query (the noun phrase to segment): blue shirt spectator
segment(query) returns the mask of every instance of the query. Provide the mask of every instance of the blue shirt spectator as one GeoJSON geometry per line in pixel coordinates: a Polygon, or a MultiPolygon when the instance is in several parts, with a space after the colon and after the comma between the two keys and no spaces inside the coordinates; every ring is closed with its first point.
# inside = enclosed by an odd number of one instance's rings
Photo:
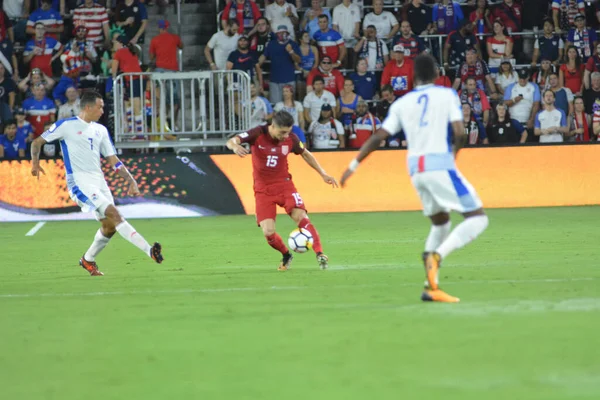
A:
{"type": "MultiPolygon", "coordinates": [[[[310,37],[313,38],[314,34],[320,30],[318,22],[318,15],[312,16],[311,14],[311,18],[306,25],[305,30],[308,31],[310,37]]],[[[332,29],[332,17],[329,8],[323,8],[320,15],[327,15],[329,23],[328,29],[332,29]]],[[[311,13],[312,9],[308,9],[305,14],[305,19],[311,13]]]]}
{"type": "Polygon", "coordinates": [[[299,126],[295,125],[294,125],[291,132],[295,134],[299,138],[302,143],[306,144],[306,137],[304,132],[299,126]]]}
{"type": "Polygon", "coordinates": [[[447,34],[456,30],[459,26],[459,22],[465,18],[459,3],[455,1],[446,1],[447,4],[440,3],[433,6],[432,15],[433,23],[437,25],[437,34],[447,34]]]}
{"type": "MultiPolygon", "coordinates": [[[[585,26],[580,29],[571,29],[568,34],[566,47],[568,48],[571,44],[576,47],[579,55],[584,63],[592,56],[593,56],[597,41],[597,35],[595,31],[591,29],[587,29],[585,26]]],[[[578,23],[582,20],[582,17],[577,19],[578,23]]]]}
{"type": "Polygon", "coordinates": [[[362,74],[358,72],[354,72],[349,75],[350,80],[351,78],[354,83],[355,87],[355,93],[365,100],[372,100],[376,93],[378,85],[377,78],[373,72],[367,72],[362,74]]]}
{"type": "Polygon", "coordinates": [[[16,135],[17,131],[15,121],[8,121],[5,126],[4,131],[5,135],[0,135],[0,159],[6,159],[13,160],[23,158],[25,157],[26,143],[24,138],[16,135]]]}

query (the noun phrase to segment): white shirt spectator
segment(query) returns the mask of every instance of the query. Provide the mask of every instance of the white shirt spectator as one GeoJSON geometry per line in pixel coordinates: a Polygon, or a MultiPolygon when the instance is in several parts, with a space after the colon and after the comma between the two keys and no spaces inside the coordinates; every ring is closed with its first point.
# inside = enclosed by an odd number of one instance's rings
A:
{"type": "Polygon", "coordinates": [[[279,111],[285,111],[291,114],[294,118],[294,124],[300,127],[299,122],[299,116],[302,112],[303,114],[304,109],[303,105],[298,101],[294,101],[294,108],[285,106],[283,102],[279,102],[275,105],[274,109],[276,112],[279,111]]]}
{"type": "Polygon", "coordinates": [[[512,75],[507,77],[505,74],[498,74],[496,77],[495,83],[501,87],[504,91],[511,84],[516,83],[518,80],[518,73],[515,71],[513,71],[512,75]]]}
{"type": "Polygon", "coordinates": [[[372,12],[366,15],[363,21],[363,31],[370,25],[375,26],[377,31],[377,38],[387,38],[391,31],[394,26],[399,25],[397,18],[389,11],[384,11],[378,15],[372,12]]]}
{"type": "MultiPolygon", "coordinates": [[[[368,67],[368,71],[373,71],[377,70],[377,49],[378,43],[375,41],[371,42],[368,42],[368,55],[367,59],[368,67]]],[[[381,48],[382,56],[389,56],[389,50],[384,40],[380,39],[377,39],[381,48]]],[[[379,67],[381,68],[385,67],[385,64],[383,67],[379,67]]]]}
{"type": "Polygon", "coordinates": [[[338,27],[338,30],[345,41],[354,39],[355,25],[356,23],[360,23],[361,17],[361,12],[359,6],[351,2],[347,8],[343,3],[334,8],[333,13],[332,23],[338,27]]]}
{"type": "MultiPolygon", "coordinates": [[[[567,127],[567,121],[566,114],[561,110],[556,108],[552,111],[544,110],[537,113],[534,128],[545,129],[553,127],[567,127]]],[[[542,135],[538,138],[540,143],[548,143],[563,142],[563,136],[561,132],[557,132],[546,135],[542,135]]]]}
{"type": "Polygon", "coordinates": [[[339,137],[344,135],[344,129],[341,122],[332,118],[330,123],[329,121],[322,125],[318,120],[313,121],[309,127],[308,132],[311,138],[312,148],[317,149],[335,149],[339,147],[339,137]]]}
{"type": "Polygon", "coordinates": [[[327,90],[323,90],[323,92],[319,98],[314,91],[310,92],[304,99],[303,104],[304,109],[309,109],[311,121],[316,121],[319,119],[322,105],[326,103],[330,105],[335,109],[336,105],[336,100],[333,94],[327,90]]]}
{"type": "Polygon", "coordinates": [[[80,99],[77,99],[74,103],[70,104],[68,102],[60,106],[59,107],[57,120],[60,120],[75,117],[79,115],[80,111],[80,99]]]}
{"type": "Polygon", "coordinates": [[[510,85],[505,89],[504,101],[513,100],[520,95],[523,95],[523,99],[517,103],[510,107],[510,116],[523,124],[527,123],[530,117],[534,102],[539,102],[541,98],[539,87],[535,84],[528,82],[525,86],[521,86],[518,82],[510,85]]]}
{"type": "Polygon", "coordinates": [[[240,35],[236,33],[232,36],[228,36],[223,31],[219,31],[213,35],[207,44],[209,48],[213,49],[214,53],[214,61],[216,65],[218,70],[225,70],[228,57],[231,52],[237,49],[238,41],[240,35]]]}
{"type": "Polygon", "coordinates": [[[267,123],[267,116],[273,113],[272,107],[270,103],[265,97],[257,96],[253,101],[251,98],[251,105],[250,128],[268,124],[267,123]]]}
{"type": "Polygon", "coordinates": [[[295,6],[291,4],[286,2],[281,6],[277,2],[273,2],[273,3],[267,6],[265,10],[265,17],[269,22],[274,33],[280,25],[285,25],[288,29],[289,34],[291,39],[295,41],[295,29],[294,25],[291,20],[286,14],[288,7],[292,15],[298,18],[297,10],[295,6]]]}
{"type": "Polygon", "coordinates": [[[13,19],[18,18],[23,18],[23,6],[24,0],[5,0],[3,3],[3,8],[9,18],[13,19]]]}

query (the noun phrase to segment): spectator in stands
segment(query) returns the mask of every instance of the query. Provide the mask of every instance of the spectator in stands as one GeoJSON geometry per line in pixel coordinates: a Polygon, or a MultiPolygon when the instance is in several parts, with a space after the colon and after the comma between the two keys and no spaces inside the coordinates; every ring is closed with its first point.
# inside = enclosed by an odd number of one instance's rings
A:
{"type": "Polygon", "coordinates": [[[360,38],[361,20],[361,10],[357,4],[352,2],[352,0],[343,0],[342,3],[335,7],[333,11],[333,17],[332,21],[334,30],[338,31],[341,35],[344,41],[347,52],[346,58],[340,57],[341,62],[346,61],[350,65],[354,65],[355,61],[353,52],[352,50],[360,38]]]}
{"type": "Polygon", "coordinates": [[[51,89],[55,84],[55,80],[49,76],[45,74],[39,69],[35,68],[29,73],[25,79],[21,80],[17,86],[20,91],[25,94],[25,98],[33,97],[33,87],[38,84],[43,84],[45,88],[51,89]]]}
{"type": "Polygon", "coordinates": [[[432,13],[432,20],[436,27],[436,32],[439,34],[448,34],[460,28],[461,21],[465,18],[459,3],[457,1],[447,0],[439,0],[439,3],[433,6],[432,13]]]}
{"type": "MultiPolygon", "coordinates": [[[[128,123],[130,131],[142,135],[144,128],[142,98],[143,98],[145,89],[145,84],[142,78],[138,75],[133,75],[129,78],[126,78],[124,87],[125,103],[125,108],[128,114],[128,123]],[[131,111],[133,111],[133,120],[131,120],[131,111]]],[[[142,72],[137,54],[135,45],[124,35],[121,35],[116,38],[114,43],[116,51],[113,57],[111,72],[114,81],[119,73],[124,74],[136,74],[142,72]]]]}
{"type": "Polygon", "coordinates": [[[345,148],[345,140],[343,127],[340,121],[336,120],[333,114],[332,105],[325,103],[320,109],[319,116],[310,125],[307,132],[310,138],[311,148],[316,149],[328,149],[345,148]]]}
{"type": "Polygon", "coordinates": [[[332,68],[332,61],[328,56],[324,56],[321,60],[320,65],[318,68],[312,70],[307,77],[307,91],[313,91],[313,84],[315,77],[319,76],[323,78],[325,86],[324,89],[330,92],[337,98],[344,87],[344,76],[337,70],[332,68]]]}
{"type": "MultiPolygon", "coordinates": [[[[356,120],[354,121],[353,128],[354,138],[350,137],[348,143],[348,148],[360,148],[381,126],[380,120],[372,114],[369,110],[368,104],[363,100],[359,100],[356,109],[356,120]]],[[[385,141],[381,141],[380,147],[385,145],[385,141]]]]}
{"type": "Polygon", "coordinates": [[[376,109],[376,114],[379,119],[383,121],[387,116],[389,109],[392,104],[396,99],[396,97],[394,94],[394,90],[392,86],[388,84],[383,86],[381,90],[381,99],[378,103],[376,109]]]}
{"type": "Polygon", "coordinates": [[[26,99],[22,104],[27,116],[27,121],[31,124],[34,134],[34,138],[36,138],[44,132],[44,127],[47,123],[51,123],[55,122],[56,109],[53,101],[46,97],[46,89],[42,83],[38,83],[33,86],[33,96],[26,99]]]}
{"type": "Polygon", "coordinates": [[[550,0],[528,0],[525,2],[521,2],[526,6],[527,12],[523,12],[522,25],[522,29],[525,34],[523,37],[523,54],[527,56],[527,61],[533,53],[534,49],[534,43],[536,40],[538,35],[538,31],[542,30],[544,25],[544,20],[547,18],[550,0]]]}
{"type": "Polygon", "coordinates": [[[558,66],[563,58],[564,52],[564,43],[562,39],[559,35],[554,33],[554,26],[551,20],[547,19],[544,23],[543,28],[543,35],[538,36],[534,44],[534,51],[531,64],[534,68],[538,61],[545,59],[551,60],[554,65],[558,66]]]}
{"type": "Polygon", "coordinates": [[[513,32],[521,32],[522,28],[522,6],[518,3],[513,0],[503,0],[503,2],[494,9],[493,14],[493,18],[501,20],[503,25],[506,29],[510,36],[513,32]]]}
{"type": "Polygon", "coordinates": [[[14,117],[16,121],[17,131],[17,135],[24,138],[25,142],[29,143],[34,139],[33,129],[30,123],[26,119],[26,115],[25,110],[21,107],[15,109],[14,113],[14,117]]]}
{"type": "Polygon", "coordinates": [[[467,78],[472,76],[476,78],[477,87],[487,93],[491,93],[490,96],[493,100],[497,97],[496,88],[489,69],[486,63],[482,60],[478,59],[477,53],[475,49],[468,49],[466,55],[466,62],[459,67],[453,86],[456,91],[465,83],[467,78]],[[490,91],[486,90],[486,83],[487,83],[490,91]]]}
{"type": "Polygon", "coordinates": [[[589,88],[591,84],[590,79],[591,73],[596,72],[600,72],[600,43],[596,47],[596,52],[593,56],[589,58],[585,65],[584,78],[584,88],[587,89],[589,88]]]}
{"type": "Polygon", "coordinates": [[[409,22],[415,34],[420,35],[425,35],[435,33],[436,27],[432,22],[432,9],[428,6],[424,5],[422,0],[411,0],[404,6],[401,19],[409,22]]]}
{"type": "Polygon", "coordinates": [[[58,120],[60,120],[78,116],[80,111],[80,106],[79,91],[74,87],[72,86],[66,89],[65,95],[66,93],[67,102],[59,106],[58,115],[58,120]]]}
{"type": "Polygon", "coordinates": [[[238,45],[237,49],[230,53],[226,66],[226,70],[237,70],[245,72],[249,75],[251,80],[255,83],[257,88],[263,88],[263,76],[261,67],[258,64],[258,55],[256,52],[249,49],[249,40],[247,36],[243,35],[238,38],[238,45]]]}
{"type": "Polygon", "coordinates": [[[479,36],[479,40],[483,40],[483,34],[492,33],[493,25],[490,19],[491,17],[491,12],[487,0],[476,0],[476,9],[472,11],[469,17],[469,21],[472,23],[473,29],[473,33],[479,36]]]}
{"type": "Polygon", "coordinates": [[[518,76],[517,72],[513,68],[513,66],[510,60],[502,60],[500,67],[499,72],[495,79],[496,89],[500,96],[503,96],[506,88],[511,84],[518,82],[518,76]]]}
{"type": "Polygon", "coordinates": [[[222,13],[221,20],[222,29],[225,30],[230,23],[230,20],[235,19],[237,22],[238,28],[237,33],[242,34],[251,30],[262,16],[262,14],[256,2],[249,0],[235,0],[228,3],[222,13]]]}
{"type": "Polygon", "coordinates": [[[329,104],[332,108],[336,106],[336,99],[332,93],[324,89],[324,81],[322,77],[318,76],[313,79],[313,90],[307,94],[303,101],[304,113],[304,117],[306,124],[310,126],[313,121],[317,121],[320,115],[321,107],[325,104],[329,104]]]}
{"type": "Polygon", "coordinates": [[[345,43],[340,33],[330,28],[329,27],[329,17],[323,14],[318,17],[320,31],[319,29],[313,36],[313,40],[315,40],[321,56],[328,56],[332,59],[334,68],[338,68],[346,58],[347,54],[345,43]]]}
{"type": "Polygon", "coordinates": [[[576,14],[585,14],[585,5],[583,0],[552,0],[552,16],[557,35],[563,32],[568,32],[574,24],[576,14]]]}
{"type": "MultiPolygon", "coordinates": [[[[159,34],[151,40],[149,49],[150,57],[150,61],[155,67],[154,72],[172,72],[179,71],[177,49],[183,49],[183,43],[180,36],[169,31],[170,24],[168,20],[159,20],[158,22],[159,34]]],[[[176,80],[176,85],[179,85],[176,80]]]]}
{"type": "Polygon", "coordinates": [[[585,90],[583,94],[584,103],[585,109],[586,114],[593,115],[600,111],[600,72],[595,72],[591,74],[591,87],[585,90]]]}
{"type": "Polygon", "coordinates": [[[320,30],[319,17],[322,15],[327,15],[329,23],[328,28],[331,29],[332,27],[331,20],[332,20],[330,12],[328,8],[322,8],[322,0],[311,0],[311,8],[304,13],[304,17],[301,26],[302,29],[308,31],[311,38],[320,30]]]}
{"type": "Polygon", "coordinates": [[[28,0],[27,0],[26,4],[24,0],[18,0],[16,1],[3,1],[3,8],[5,20],[0,23],[1,29],[6,29],[9,38],[12,42],[25,43],[27,39],[26,32],[27,22],[30,10],[29,9],[30,5],[28,0]]]}
{"type": "Polygon", "coordinates": [[[64,31],[63,21],[59,12],[52,9],[52,0],[41,0],[40,8],[34,11],[28,18],[26,33],[30,35],[35,35],[35,25],[38,21],[43,23],[45,26],[46,34],[54,39],[59,40],[60,33],[64,31]]]}
{"type": "Polygon", "coordinates": [[[563,111],[556,108],[554,92],[551,90],[546,90],[543,95],[544,109],[536,115],[534,134],[539,137],[539,143],[563,142],[564,140],[563,135],[569,132],[566,115],[563,111]]]}
{"type": "Polygon", "coordinates": [[[486,134],[485,127],[481,121],[476,118],[473,112],[471,105],[468,103],[462,103],[463,120],[465,128],[465,132],[467,136],[467,145],[489,144],[489,142],[486,134]]]}
{"type": "Polygon", "coordinates": [[[259,126],[265,125],[271,120],[273,113],[273,109],[269,101],[265,98],[258,95],[258,86],[253,83],[250,86],[250,94],[251,92],[250,105],[251,109],[250,114],[250,127],[253,128],[259,126]]]}
{"type": "Polygon", "coordinates": [[[274,108],[275,112],[283,110],[291,114],[294,118],[294,124],[305,130],[304,112],[304,108],[300,102],[294,100],[294,90],[292,86],[284,86],[283,91],[283,101],[277,103],[274,108]]]}
{"type": "Polygon", "coordinates": [[[574,96],[572,92],[569,88],[563,87],[560,84],[559,78],[557,72],[552,72],[549,77],[550,90],[554,91],[555,99],[555,107],[565,113],[565,115],[571,115],[573,111],[573,104],[574,96]]]}
{"type": "Polygon", "coordinates": [[[45,74],[49,76],[53,76],[52,63],[62,54],[63,48],[60,42],[50,36],[46,37],[45,34],[45,26],[43,22],[36,22],[35,27],[35,37],[28,41],[23,52],[23,61],[25,64],[29,64],[29,71],[36,68],[39,69],[45,74]]]}
{"type": "Polygon", "coordinates": [[[436,64],[436,70],[437,76],[438,76],[434,82],[435,85],[450,88],[452,87],[452,83],[447,75],[445,75],[438,64],[436,64]]]}
{"type": "Polygon", "coordinates": [[[15,35],[12,24],[12,21],[4,10],[0,8],[0,43],[9,41],[14,44],[15,39],[15,35]]]}
{"type": "Polygon", "coordinates": [[[406,57],[412,60],[418,55],[426,51],[425,45],[424,44],[420,37],[412,33],[411,24],[407,21],[402,21],[400,30],[400,34],[395,37],[393,41],[394,45],[398,44],[402,44],[405,49],[405,57],[406,57]]]}
{"type": "Polygon", "coordinates": [[[336,109],[336,113],[343,125],[345,133],[349,138],[353,138],[353,123],[356,116],[356,110],[358,102],[363,99],[354,92],[354,82],[348,77],[344,79],[344,87],[337,100],[336,109]]]}
{"type": "Polygon", "coordinates": [[[225,70],[227,59],[230,53],[236,49],[239,37],[237,20],[231,19],[223,30],[214,34],[208,42],[204,50],[204,54],[212,70],[225,70]],[[211,53],[212,50],[214,53],[214,59],[211,53]]]}
{"type": "Polygon", "coordinates": [[[9,120],[4,123],[4,130],[3,128],[4,135],[0,135],[0,159],[15,160],[25,158],[25,153],[27,146],[24,137],[17,135],[17,128],[14,120],[9,120]]]}
{"type": "Polygon", "coordinates": [[[540,108],[540,92],[539,88],[536,84],[529,82],[530,73],[528,69],[523,69],[519,71],[519,78],[518,82],[510,85],[506,88],[504,95],[504,100],[510,111],[511,116],[530,130],[533,130],[535,116],[540,108]]]}
{"type": "Polygon", "coordinates": [[[405,48],[400,44],[396,44],[393,49],[393,59],[388,62],[382,74],[381,85],[392,85],[396,97],[400,97],[412,90],[413,84],[413,62],[409,59],[405,59],[405,48]]]}
{"type": "Polygon", "coordinates": [[[566,42],[566,47],[574,46],[576,49],[583,63],[585,63],[593,54],[598,42],[597,36],[594,30],[586,28],[585,23],[585,17],[582,13],[575,16],[575,28],[569,30],[566,42]]]}
{"type": "Polygon", "coordinates": [[[475,49],[476,56],[481,55],[479,44],[476,37],[472,32],[472,25],[470,21],[463,20],[459,29],[449,34],[445,43],[443,53],[444,67],[458,67],[466,61],[466,55],[470,49],[475,49]]]}
{"type": "MultiPolygon", "coordinates": [[[[148,18],[147,12],[145,4],[137,0],[124,0],[124,2],[117,5],[116,13],[117,17],[116,25],[124,29],[126,37],[134,44],[143,44],[145,38],[144,34],[147,26],[148,18]]],[[[108,34],[105,35],[108,39],[108,34]]]]}
{"type": "Polygon", "coordinates": [[[363,31],[366,31],[367,27],[371,25],[375,26],[377,33],[377,37],[386,41],[390,41],[396,34],[400,28],[400,24],[394,15],[390,12],[383,9],[384,4],[384,0],[373,0],[373,11],[365,15],[362,25],[363,31]]]}
{"type": "Polygon", "coordinates": [[[97,53],[99,53],[102,47],[108,49],[111,45],[111,39],[109,31],[109,21],[106,8],[97,3],[92,0],[85,0],[84,3],[79,6],[74,10],[73,19],[74,26],[78,26],[82,23],[87,29],[87,40],[92,41],[96,49],[97,53]]]}
{"type": "Polygon", "coordinates": [[[580,96],[576,96],[573,101],[574,105],[574,111],[570,120],[570,129],[569,133],[570,141],[581,142],[588,142],[592,139],[593,133],[591,128],[592,124],[590,115],[585,113],[584,99],[580,96]]]}
{"type": "Polygon", "coordinates": [[[281,25],[286,25],[290,34],[291,39],[295,41],[295,31],[298,26],[299,20],[298,14],[295,6],[283,0],[276,0],[265,8],[265,17],[273,28],[277,27],[281,25]]]}
{"type": "Polygon", "coordinates": [[[458,92],[461,103],[468,103],[471,107],[472,114],[477,121],[483,122],[484,127],[488,125],[491,107],[488,98],[482,90],[477,88],[475,77],[468,77],[465,83],[465,89],[458,92]]]}
{"type": "Polygon", "coordinates": [[[559,74],[561,86],[568,87],[574,94],[581,94],[584,88],[583,83],[584,83],[583,79],[585,67],[575,47],[573,46],[568,46],[566,53],[566,62],[560,66],[559,74]]]}
{"type": "Polygon", "coordinates": [[[511,119],[508,107],[502,101],[496,105],[496,117],[495,117],[491,127],[487,129],[487,133],[490,143],[495,144],[525,143],[528,135],[527,132],[521,123],[514,119],[511,119]]]}
{"type": "Polygon", "coordinates": [[[360,39],[356,44],[354,48],[355,53],[358,55],[358,59],[363,59],[367,60],[368,66],[368,71],[381,71],[389,61],[389,50],[384,40],[378,37],[376,27],[373,25],[369,25],[364,32],[365,36],[360,39]]]}
{"type": "Polygon", "coordinates": [[[299,46],[300,52],[301,61],[297,66],[297,70],[301,71],[304,78],[307,77],[311,70],[318,67],[319,63],[319,53],[317,47],[311,44],[311,39],[308,32],[303,31],[300,36],[299,46]]]}
{"type": "Polygon", "coordinates": [[[295,89],[295,64],[301,61],[300,55],[300,50],[297,44],[289,39],[286,25],[282,25],[278,27],[276,35],[277,39],[269,42],[263,54],[259,58],[259,65],[262,66],[266,59],[270,60],[272,65],[277,67],[272,69],[269,82],[269,95],[271,103],[276,103],[282,100],[282,91],[284,86],[288,85],[295,89]]]}
{"type": "Polygon", "coordinates": [[[366,59],[359,59],[356,68],[356,72],[352,72],[349,76],[352,80],[354,84],[356,93],[365,100],[372,100],[376,95],[377,90],[379,86],[376,76],[373,72],[368,71],[368,63],[366,59]]]}
{"type": "Polygon", "coordinates": [[[504,59],[509,60],[513,58],[513,42],[512,38],[506,36],[504,30],[504,26],[501,20],[494,21],[493,28],[493,36],[487,38],[487,52],[489,57],[488,66],[495,72],[504,59]]]}
{"type": "Polygon", "coordinates": [[[4,106],[0,112],[0,116],[2,120],[5,120],[11,113],[14,108],[17,88],[17,86],[14,81],[11,77],[6,75],[6,71],[3,65],[0,62],[0,102],[8,105],[8,114],[4,106]]]}
{"type": "Polygon", "coordinates": [[[554,65],[553,65],[549,59],[542,59],[540,65],[540,69],[534,73],[532,80],[535,83],[539,86],[541,92],[545,91],[545,90],[550,88],[549,79],[549,75],[553,72],[558,71],[558,68],[554,65]]]}
{"type": "Polygon", "coordinates": [[[271,30],[269,21],[265,17],[260,17],[255,26],[250,32],[248,36],[250,40],[250,49],[256,52],[259,57],[263,54],[265,49],[267,45],[270,41],[275,39],[275,34],[271,30]]]}

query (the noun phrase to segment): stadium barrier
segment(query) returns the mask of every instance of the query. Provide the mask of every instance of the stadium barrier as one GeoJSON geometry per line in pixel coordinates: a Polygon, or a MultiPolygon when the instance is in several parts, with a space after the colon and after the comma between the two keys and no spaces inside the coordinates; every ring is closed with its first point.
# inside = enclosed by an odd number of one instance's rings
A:
{"type": "MultiPolygon", "coordinates": [[[[210,155],[199,153],[180,156],[172,154],[143,155],[122,158],[139,184],[143,196],[138,198],[128,197],[125,181],[116,175],[107,164],[102,165],[116,202],[126,218],[194,217],[227,214],[254,214],[254,199],[251,160],[233,155],[210,155]]],[[[477,190],[486,207],[494,208],[595,205],[600,197],[600,187],[597,183],[596,160],[600,159],[600,145],[558,145],[472,148],[460,152],[457,165],[477,190]]],[[[405,150],[383,150],[375,153],[363,163],[345,189],[332,189],[299,157],[289,157],[291,171],[294,181],[310,212],[351,212],[420,210],[420,204],[406,171],[405,150]]],[[[43,160],[42,165],[47,173],[38,180],[30,176],[30,161],[0,161],[0,221],[32,221],[74,219],[93,219],[92,214],[83,214],[68,197],[64,169],[62,160],[43,160]]],[[[357,152],[319,152],[315,154],[320,164],[337,179],[357,152]]]]}

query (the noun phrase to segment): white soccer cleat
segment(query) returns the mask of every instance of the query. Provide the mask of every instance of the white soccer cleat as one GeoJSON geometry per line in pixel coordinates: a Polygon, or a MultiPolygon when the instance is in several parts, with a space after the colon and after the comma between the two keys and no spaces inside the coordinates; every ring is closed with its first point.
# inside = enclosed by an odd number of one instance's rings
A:
{"type": "Polygon", "coordinates": [[[324,270],[328,268],[328,257],[325,255],[321,253],[322,254],[317,255],[317,260],[321,269],[324,270]]]}

